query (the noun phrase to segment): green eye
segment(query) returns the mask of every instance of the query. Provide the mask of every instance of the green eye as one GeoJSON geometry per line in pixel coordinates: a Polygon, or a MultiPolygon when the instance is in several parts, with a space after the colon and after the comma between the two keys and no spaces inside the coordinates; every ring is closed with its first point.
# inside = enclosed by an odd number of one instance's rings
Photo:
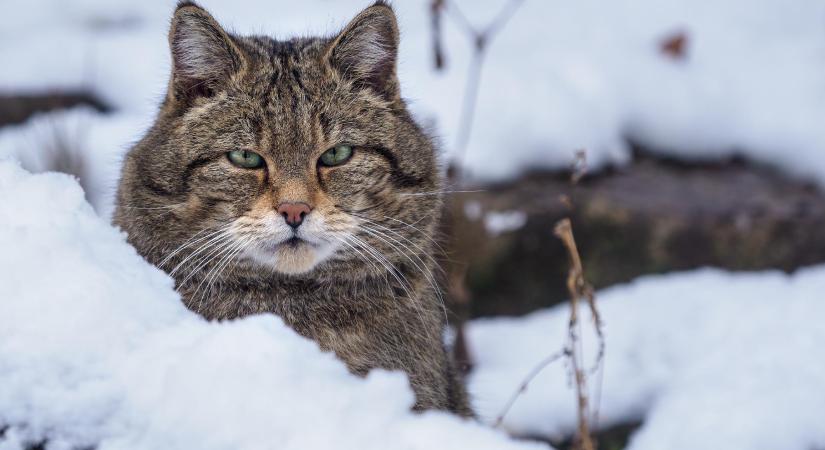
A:
{"type": "Polygon", "coordinates": [[[227,153],[228,158],[232,164],[242,168],[253,169],[262,167],[264,164],[263,158],[259,154],[245,150],[235,150],[227,153]]]}
{"type": "Polygon", "coordinates": [[[344,163],[351,158],[353,151],[352,147],[348,145],[338,145],[326,151],[321,155],[320,160],[321,164],[325,166],[336,166],[344,163]]]}

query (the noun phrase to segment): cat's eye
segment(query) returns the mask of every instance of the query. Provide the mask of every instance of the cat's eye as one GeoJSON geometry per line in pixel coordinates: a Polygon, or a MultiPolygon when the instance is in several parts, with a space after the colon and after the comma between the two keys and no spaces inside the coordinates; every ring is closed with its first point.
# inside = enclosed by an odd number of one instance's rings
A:
{"type": "Polygon", "coordinates": [[[353,153],[353,149],[351,145],[340,144],[324,152],[319,159],[320,163],[325,166],[335,166],[340,165],[348,161],[351,157],[353,153]]]}
{"type": "Polygon", "coordinates": [[[227,153],[227,156],[231,163],[239,167],[249,169],[261,168],[264,164],[263,157],[257,153],[245,150],[235,150],[227,153]]]}

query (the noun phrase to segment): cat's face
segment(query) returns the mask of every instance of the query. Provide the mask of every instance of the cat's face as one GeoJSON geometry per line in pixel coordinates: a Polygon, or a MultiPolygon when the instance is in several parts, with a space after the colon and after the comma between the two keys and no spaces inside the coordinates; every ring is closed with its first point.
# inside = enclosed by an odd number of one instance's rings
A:
{"type": "Polygon", "coordinates": [[[134,245],[165,249],[153,259],[189,256],[192,261],[208,260],[211,267],[229,263],[267,272],[298,274],[319,270],[386,270],[386,264],[409,259],[425,247],[438,212],[438,177],[431,143],[410,118],[399,95],[395,72],[397,32],[393,11],[383,4],[370,7],[355,18],[342,33],[331,39],[308,39],[278,42],[266,37],[230,37],[203,9],[190,4],[177,9],[170,34],[174,66],[167,99],[155,128],[129,153],[120,190],[116,222],[127,230],[134,245]],[[157,240],[175,244],[160,246],[157,240]]]}

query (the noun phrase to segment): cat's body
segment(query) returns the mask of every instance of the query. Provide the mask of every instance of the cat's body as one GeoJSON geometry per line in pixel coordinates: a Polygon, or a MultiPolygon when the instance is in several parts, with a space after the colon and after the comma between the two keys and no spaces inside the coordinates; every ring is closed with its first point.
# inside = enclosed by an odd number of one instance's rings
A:
{"type": "Polygon", "coordinates": [[[114,222],[128,233],[129,240],[146,259],[171,274],[188,307],[209,319],[231,319],[257,313],[275,313],[301,334],[317,341],[322,348],[335,352],[354,373],[363,374],[374,368],[402,370],[408,374],[420,409],[444,409],[471,416],[466,396],[441,341],[446,318],[434,276],[434,232],[440,209],[440,180],[432,143],[411,118],[400,95],[395,70],[398,34],[393,11],[381,2],[365,10],[336,37],[277,41],[267,37],[239,37],[226,33],[203,9],[189,2],[178,6],[169,34],[174,66],[167,97],[151,130],[126,156],[114,222]]]}

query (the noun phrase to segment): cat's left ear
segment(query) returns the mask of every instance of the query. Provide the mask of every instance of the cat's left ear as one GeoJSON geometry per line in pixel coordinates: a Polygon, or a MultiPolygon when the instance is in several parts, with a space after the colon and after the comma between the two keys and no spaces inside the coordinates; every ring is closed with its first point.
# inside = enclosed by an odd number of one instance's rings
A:
{"type": "Polygon", "coordinates": [[[205,9],[190,1],[182,1],[178,5],[172,20],[169,37],[173,65],[172,70],[171,92],[173,99],[189,101],[200,96],[208,96],[225,85],[231,76],[242,69],[245,59],[243,53],[232,38],[205,9]]]}
{"type": "Polygon", "coordinates": [[[358,85],[371,89],[390,100],[397,100],[400,95],[396,69],[399,39],[399,33],[396,17],[391,7],[382,0],[363,11],[350,22],[339,35],[332,40],[326,52],[326,57],[331,66],[358,85]]]}

